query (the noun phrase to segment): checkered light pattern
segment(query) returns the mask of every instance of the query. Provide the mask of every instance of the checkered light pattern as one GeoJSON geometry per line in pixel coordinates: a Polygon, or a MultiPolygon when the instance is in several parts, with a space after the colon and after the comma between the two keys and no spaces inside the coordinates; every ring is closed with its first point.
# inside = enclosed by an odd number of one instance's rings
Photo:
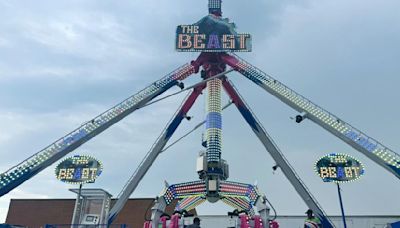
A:
{"type": "Polygon", "coordinates": [[[222,114],[221,94],[222,82],[219,78],[208,82],[207,83],[208,94],[207,97],[206,110],[207,114],[206,121],[206,130],[207,148],[206,153],[207,151],[207,162],[219,162],[221,157],[222,145],[222,117],[221,112],[222,114]]]}
{"type": "Polygon", "coordinates": [[[240,183],[235,182],[221,181],[220,185],[220,189],[219,191],[222,198],[222,201],[230,206],[239,210],[245,210],[252,216],[255,214],[253,209],[255,204],[260,196],[257,187],[252,185],[240,183]]]}
{"type": "MultiPolygon", "coordinates": [[[[236,182],[222,181],[220,182],[219,193],[222,201],[228,205],[234,208],[239,210],[243,210],[247,211],[250,216],[255,216],[254,207],[257,201],[260,196],[259,192],[256,186],[236,182]]],[[[173,200],[179,200],[175,210],[179,211],[186,210],[188,211],[195,208],[206,200],[206,186],[205,181],[197,181],[191,182],[183,183],[172,185],[165,189],[164,193],[162,195],[167,205],[171,204],[173,200]]]]}
{"type": "Polygon", "coordinates": [[[208,6],[210,10],[213,9],[219,9],[220,11],[222,4],[222,0],[209,0],[209,2],[208,6]]]}
{"type": "Polygon", "coordinates": [[[253,207],[247,199],[243,197],[228,197],[230,198],[225,198],[221,199],[224,203],[240,211],[245,211],[251,216],[255,215],[254,209],[253,207]]]}
{"type": "Polygon", "coordinates": [[[175,211],[182,211],[184,210],[189,211],[195,208],[199,205],[205,202],[206,198],[204,197],[196,196],[198,197],[188,197],[183,199],[179,201],[175,208],[175,211]]]}
{"type": "Polygon", "coordinates": [[[206,192],[206,185],[204,181],[193,181],[195,182],[190,182],[172,185],[165,189],[165,190],[162,196],[163,196],[168,206],[173,200],[178,199],[183,199],[192,197],[201,197],[205,198],[206,192]]]}

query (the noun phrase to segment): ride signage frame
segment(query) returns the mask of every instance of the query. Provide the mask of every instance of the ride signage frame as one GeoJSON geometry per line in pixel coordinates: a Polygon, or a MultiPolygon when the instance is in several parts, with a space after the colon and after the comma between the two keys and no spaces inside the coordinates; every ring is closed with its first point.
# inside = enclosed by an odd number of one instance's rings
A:
{"type": "Polygon", "coordinates": [[[351,156],[346,154],[333,153],[323,157],[316,162],[314,168],[316,173],[321,177],[324,182],[330,182],[339,183],[350,182],[354,181],[358,179],[365,174],[365,169],[363,164],[358,160],[351,156]]]}
{"type": "Polygon", "coordinates": [[[252,45],[251,35],[246,33],[242,34],[236,33],[235,24],[229,22],[229,19],[208,15],[196,23],[189,25],[178,25],[176,32],[176,50],[180,52],[251,52],[252,45]]]}
{"type": "Polygon", "coordinates": [[[185,52],[227,52],[225,51],[234,52],[251,52],[251,34],[240,34],[236,35],[230,34],[213,34],[199,33],[200,29],[199,26],[191,25],[181,25],[177,27],[176,48],[177,51],[185,52]]]}
{"type": "Polygon", "coordinates": [[[58,164],[55,170],[56,178],[61,181],[66,183],[73,184],[94,183],[96,178],[102,173],[103,167],[102,162],[90,156],[82,155],[77,155],[72,157],[67,158],[58,164]]]}

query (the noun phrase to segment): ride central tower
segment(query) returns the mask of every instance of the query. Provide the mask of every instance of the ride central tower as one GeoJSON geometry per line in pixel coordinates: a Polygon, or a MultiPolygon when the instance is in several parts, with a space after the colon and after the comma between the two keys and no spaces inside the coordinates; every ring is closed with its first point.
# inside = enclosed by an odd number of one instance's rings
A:
{"type": "Polygon", "coordinates": [[[221,158],[222,150],[222,94],[224,77],[213,78],[226,71],[226,64],[224,60],[227,51],[250,51],[250,35],[246,34],[237,34],[235,30],[235,25],[226,18],[222,18],[222,0],[209,0],[208,6],[209,10],[209,15],[203,18],[197,23],[190,25],[182,25],[177,27],[176,50],[184,52],[201,52],[200,56],[191,63],[198,72],[202,67],[201,75],[204,80],[208,80],[206,83],[207,94],[206,101],[206,111],[205,132],[202,145],[206,148],[206,152],[201,152],[197,164],[197,170],[200,179],[206,183],[206,194],[208,202],[217,202],[221,197],[219,192],[221,181],[227,180],[229,176],[229,170],[227,162],[221,158]]]}
{"type": "MultiPolygon", "coordinates": [[[[209,183],[207,190],[209,197],[213,194],[215,198],[219,196],[211,192],[215,192],[219,185],[219,180],[226,180],[228,177],[228,172],[227,165],[221,161],[222,145],[222,86],[222,82],[220,78],[215,78],[215,79],[208,81],[206,85],[207,89],[206,112],[206,128],[205,141],[203,144],[206,148],[206,161],[204,161],[204,155],[200,157],[197,170],[200,178],[209,183]],[[206,164],[204,168],[204,163],[206,164]]],[[[202,75],[204,79],[208,79],[225,71],[226,65],[219,58],[218,53],[212,53],[204,54],[201,55],[202,62],[201,63],[203,68],[202,75]]],[[[209,15],[219,20],[222,16],[222,0],[209,0],[208,6],[209,10],[209,15]]],[[[213,46],[218,47],[217,43],[207,44],[209,48],[213,46]]],[[[200,37],[204,37],[204,35],[200,35],[200,37]]],[[[194,41],[198,43],[198,39],[194,41]]]]}
{"type": "Polygon", "coordinates": [[[269,209],[266,205],[265,198],[258,191],[257,187],[253,185],[226,181],[230,175],[227,162],[221,158],[222,150],[222,90],[226,90],[234,103],[242,103],[238,97],[233,97],[233,89],[225,76],[227,65],[233,65],[236,60],[226,52],[251,51],[251,38],[249,34],[238,34],[235,29],[235,25],[226,18],[222,18],[221,0],[209,0],[209,14],[196,23],[188,25],[181,25],[177,27],[176,42],[176,50],[182,52],[201,52],[197,59],[191,62],[194,72],[201,72],[201,76],[205,83],[196,87],[181,108],[186,111],[186,107],[191,106],[202,91],[207,88],[206,105],[205,132],[202,145],[207,149],[201,152],[197,161],[197,171],[201,180],[171,185],[166,184],[165,190],[152,209],[152,228],[157,226],[166,206],[174,200],[179,200],[175,210],[179,212],[191,210],[206,200],[213,203],[220,200],[237,210],[244,212],[254,219],[254,224],[268,224],[269,209]],[[257,216],[253,208],[257,208],[260,215],[256,217],[251,216],[257,216]]]}

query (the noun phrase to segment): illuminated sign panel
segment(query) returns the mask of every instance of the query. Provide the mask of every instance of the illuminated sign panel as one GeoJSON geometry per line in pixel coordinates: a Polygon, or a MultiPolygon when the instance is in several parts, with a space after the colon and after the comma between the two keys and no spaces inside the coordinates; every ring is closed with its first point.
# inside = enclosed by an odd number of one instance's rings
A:
{"type": "Polygon", "coordinates": [[[251,52],[251,34],[240,34],[236,33],[234,24],[228,22],[228,19],[223,19],[211,16],[206,16],[198,22],[192,25],[181,25],[177,27],[176,36],[176,50],[183,52],[251,52]]]}
{"type": "Polygon", "coordinates": [[[89,156],[82,156],[78,155],[76,156],[67,158],[57,165],[55,172],[57,179],[64,182],[74,184],[93,183],[97,177],[101,174],[103,166],[101,162],[94,158],[89,156]]]}
{"type": "Polygon", "coordinates": [[[354,181],[361,177],[365,172],[364,166],[356,159],[348,155],[344,154],[330,154],[323,157],[315,163],[315,170],[320,177],[321,177],[324,182],[335,182],[337,183],[354,181]]]}

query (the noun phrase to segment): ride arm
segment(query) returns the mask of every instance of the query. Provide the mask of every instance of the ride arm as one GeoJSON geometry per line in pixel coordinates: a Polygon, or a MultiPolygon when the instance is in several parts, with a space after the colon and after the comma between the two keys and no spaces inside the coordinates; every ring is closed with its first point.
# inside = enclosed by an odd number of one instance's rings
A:
{"type": "Polygon", "coordinates": [[[296,122],[300,122],[305,118],[309,119],[363,154],[393,174],[398,178],[400,178],[400,155],[396,153],[374,139],[322,108],[301,95],[292,90],[282,83],[273,78],[254,66],[235,55],[230,55],[226,54],[224,57],[224,61],[230,66],[268,92],[302,114],[297,116],[296,122]]]}
{"type": "Polygon", "coordinates": [[[32,177],[64,156],[119,121],[136,110],[140,108],[153,99],[175,85],[178,85],[180,80],[184,79],[197,71],[195,67],[190,64],[186,64],[157,81],[153,83],[144,89],[91,120],[85,123],[75,130],[63,137],[59,139],[47,147],[6,171],[0,175],[0,196],[3,196],[32,177]]]}
{"type": "Polygon", "coordinates": [[[320,218],[325,228],[335,227],[331,224],[333,224],[326,215],[322,208],[313,196],[304,183],[295,171],[283,154],[279,149],[273,140],[268,134],[265,129],[246,103],[234,87],[228,80],[223,80],[223,86],[226,91],[233,102],[243,117],[250,126],[256,135],[270,154],[278,166],[279,166],[286,177],[309,208],[313,210],[316,215],[320,218]]]}
{"type": "Polygon", "coordinates": [[[110,211],[108,219],[108,226],[112,223],[127,201],[132,193],[136,188],[141,180],[147,172],[157,157],[163,150],[163,149],[181,122],[187,115],[188,112],[202,91],[205,87],[205,84],[200,84],[202,85],[197,86],[183,104],[178,110],[179,110],[171,120],[151,148],[137,168],[131,177],[125,185],[120,193],[117,197],[117,201],[113,207],[110,211]]]}

